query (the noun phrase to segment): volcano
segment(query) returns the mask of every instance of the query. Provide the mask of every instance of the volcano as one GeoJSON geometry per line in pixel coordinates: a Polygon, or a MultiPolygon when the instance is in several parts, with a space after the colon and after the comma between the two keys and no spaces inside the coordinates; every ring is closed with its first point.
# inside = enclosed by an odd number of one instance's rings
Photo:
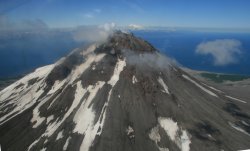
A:
{"type": "Polygon", "coordinates": [[[250,116],[248,112],[243,110],[240,106],[249,104],[247,102],[237,99],[224,92],[197,80],[173,63],[170,58],[164,56],[150,44],[144,40],[136,37],[132,34],[115,31],[104,43],[94,43],[82,48],[75,49],[67,56],[52,64],[37,69],[4,89],[0,93],[0,142],[2,151],[20,151],[24,150],[33,151],[108,151],[216,151],[230,151],[250,148],[250,116]]]}

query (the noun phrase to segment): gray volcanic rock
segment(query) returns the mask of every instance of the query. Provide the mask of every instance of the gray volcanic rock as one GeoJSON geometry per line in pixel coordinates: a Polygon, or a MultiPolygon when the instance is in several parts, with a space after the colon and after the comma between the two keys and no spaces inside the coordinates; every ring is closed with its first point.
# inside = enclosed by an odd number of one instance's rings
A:
{"type": "Polygon", "coordinates": [[[237,150],[250,148],[250,115],[238,106],[248,102],[240,102],[219,90],[198,81],[176,66],[167,58],[163,56],[147,42],[130,34],[115,32],[104,44],[94,44],[82,49],[76,49],[66,57],[51,65],[39,68],[11,85],[0,92],[0,142],[3,151],[41,150],[46,151],[66,150],[97,151],[169,151],[232,150],[237,150]]]}

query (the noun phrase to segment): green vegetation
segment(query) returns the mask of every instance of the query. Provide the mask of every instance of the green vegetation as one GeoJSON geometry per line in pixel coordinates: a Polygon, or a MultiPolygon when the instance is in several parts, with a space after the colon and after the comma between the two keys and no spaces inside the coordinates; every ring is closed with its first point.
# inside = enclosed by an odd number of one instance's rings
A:
{"type": "Polygon", "coordinates": [[[205,78],[215,82],[217,83],[221,83],[227,81],[240,81],[250,78],[250,76],[244,75],[238,75],[226,74],[210,73],[200,73],[201,76],[205,78]]]}

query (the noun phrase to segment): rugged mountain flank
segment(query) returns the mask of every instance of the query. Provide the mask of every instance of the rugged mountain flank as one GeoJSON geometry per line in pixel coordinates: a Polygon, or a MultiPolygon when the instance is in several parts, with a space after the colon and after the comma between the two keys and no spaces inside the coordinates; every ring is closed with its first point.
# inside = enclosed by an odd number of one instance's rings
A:
{"type": "Polygon", "coordinates": [[[87,151],[174,151],[227,150],[231,151],[250,148],[250,113],[241,109],[241,105],[248,106],[248,102],[233,97],[215,88],[198,81],[173,64],[170,59],[161,55],[154,47],[147,42],[130,34],[115,32],[105,43],[88,45],[88,47],[75,49],[67,56],[54,64],[39,68],[0,92],[0,142],[3,151],[19,151],[23,150],[34,151],[40,150],[45,151],[67,150],[72,151],[76,150],[87,151]]]}

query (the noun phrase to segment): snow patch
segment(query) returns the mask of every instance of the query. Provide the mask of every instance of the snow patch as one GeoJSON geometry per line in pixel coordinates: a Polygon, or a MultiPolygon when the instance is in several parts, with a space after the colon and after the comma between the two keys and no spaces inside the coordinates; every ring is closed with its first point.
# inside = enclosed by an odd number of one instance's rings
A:
{"type": "Polygon", "coordinates": [[[36,144],[38,143],[41,137],[40,138],[36,140],[31,144],[30,145],[28,148],[28,151],[36,144]]]}
{"type": "Polygon", "coordinates": [[[174,122],[172,119],[168,118],[159,117],[158,120],[158,121],[160,125],[165,131],[172,141],[176,143],[177,145],[181,150],[182,151],[189,151],[190,149],[191,140],[190,139],[186,130],[182,130],[182,129],[178,127],[177,122],[174,122]],[[181,136],[177,135],[180,134],[177,132],[181,132],[181,136]]]}
{"type": "Polygon", "coordinates": [[[159,147],[159,150],[162,151],[169,151],[169,149],[167,148],[163,148],[159,147]]]}
{"type": "Polygon", "coordinates": [[[93,65],[92,68],[92,70],[95,70],[96,69],[96,65],[93,65]]]}
{"type": "Polygon", "coordinates": [[[134,74],[132,78],[132,82],[134,85],[137,81],[138,82],[134,74]]]}
{"type": "Polygon", "coordinates": [[[46,124],[47,124],[54,119],[54,115],[49,115],[51,116],[47,117],[46,124]]]}
{"type": "Polygon", "coordinates": [[[164,92],[168,94],[170,94],[169,91],[168,86],[166,85],[161,77],[159,77],[158,80],[159,83],[164,89],[163,93],[164,92]]]}
{"type": "Polygon", "coordinates": [[[182,133],[180,140],[179,140],[177,145],[183,150],[181,151],[189,151],[190,150],[190,146],[189,146],[191,143],[191,141],[186,130],[183,130],[182,133]]]}
{"type": "Polygon", "coordinates": [[[220,93],[224,93],[222,91],[215,88],[204,83],[201,83],[204,85],[210,88],[211,89],[216,91],[220,93]]]}
{"type": "Polygon", "coordinates": [[[134,132],[133,128],[130,126],[128,126],[127,130],[126,128],[127,135],[128,135],[134,132]]]}
{"type": "Polygon", "coordinates": [[[50,109],[54,103],[60,96],[61,95],[57,95],[56,98],[54,98],[52,102],[51,101],[47,109],[50,109]]]}
{"type": "Polygon", "coordinates": [[[229,123],[230,126],[238,131],[243,133],[249,136],[250,136],[250,134],[240,127],[230,122],[229,123]]]}
{"type": "Polygon", "coordinates": [[[45,148],[43,148],[39,151],[46,151],[48,149],[45,148]]]}
{"type": "Polygon", "coordinates": [[[91,106],[90,105],[92,101],[96,95],[99,90],[104,86],[105,82],[101,81],[98,81],[95,86],[90,85],[87,89],[88,92],[90,93],[87,99],[83,101],[79,109],[75,115],[73,120],[76,124],[75,129],[74,127],[74,132],[77,132],[85,135],[81,145],[80,148],[80,150],[88,151],[92,144],[92,143],[94,140],[98,130],[101,125],[100,122],[97,122],[94,126],[95,113],[91,106]]]}
{"type": "MultiPolygon", "coordinates": [[[[85,129],[85,134],[84,138],[80,147],[80,150],[88,151],[92,144],[96,136],[96,135],[100,135],[102,132],[102,130],[106,116],[106,109],[107,107],[111,96],[112,90],[116,83],[118,82],[121,71],[123,71],[123,69],[126,65],[126,64],[125,60],[121,60],[119,59],[115,67],[114,72],[111,78],[108,82],[112,87],[110,91],[109,92],[107,103],[106,101],[104,105],[102,108],[100,116],[98,120],[94,126],[92,122],[93,119],[87,120],[91,123],[86,126],[86,124],[85,123],[83,127],[80,128],[85,129]],[[101,130],[98,132],[99,128],[101,130]],[[103,114],[103,118],[102,116],[103,114]]],[[[94,117],[94,113],[92,112],[93,113],[93,117],[94,117]]],[[[82,132],[81,130],[80,132],[82,132]]]]}
{"type": "Polygon", "coordinates": [[[86,90],[82,88],[81,81],[78,81],[76,85],[77,85],[76,91],[73,102],[68,111],[66,112],[61,121],[57,122],[56,120],[54,123],[49,124],[47,128],[46,133],[43,134],[46,136],[51,136],[57,129],[65,120],[73,111],[79,104],[82,98],[86,92],[86,90]]]}
{"type": "Polygon", "coordinates": [[[92,85],[88,86],[87,91],[90,93],[87,99],[83,101],[80,107],[76,113],[73,120],[76,124],[76,125],[73,131],[82,134],[86,133],[85,134],[85,138],[87,134],[87,133],[92,130],[93,122],[93,121],[95,117],[95,113],[92,108],[93,107],[89,106],[99,90],[102,88],[105,83],[105,82],[100,81],[95,84],[97,85],[92,85]]]}
{"type": "MultiPolygon", "coordinates": [[[[28,150],[32,149],[42,138],[47,137],[47,138],[53,135],[67,118],[68,118],[79,105],[80,107],[76,114],[75,113],[74,121],[77,122],[75,127],[74,132],[77,132],[81,134],[85,134],[84,140],[82,142],[80,149],[83,150],[89,150],[90,147],[96,136],[101,134],[105,119],[106,108],[108,104],[112,91],[112,87],[110,91],[107,102],[104,105],[100,114],[103,115],[103,118],[100,116],[97,123],[93,126],[93,121],[95,117],[95,114],[91,107],[85,108],[90,104],[92,100],[96,95],[97,91],[106,83],[104,82],[99,82],[95,85],[87,88],[82,88],[81,81],[76,82],[76,90],[73,102],[72,104],[65,114],[61,120],[58,119],[53,122],[48,122],[47,121],[48,125],[44,133],[36,140],[30,145],[28,150]],[[82,100],[83,96],[88,92],[90,93],[86,100],[82,100]],[[80,117],[81,114],[85,117],[80,117]],[[97,130],[102,129],[99,131],[97,130]],[[86,119],[84,120],[81,119],[86,119]]],[[[89,68],[91,63],[97,61],[101,60],[106,54],[93,55],[91,52],[86,58],[85,62],[77,67],[68,78],[70,81],[68,82],[72,84],[87,68],[89,68]]],[[[113,87],[119,79],[120,72],[121,72],[126,64],[125,60],[121,60],[119,59],[115,67],[113,76],[111,78],[108,83],[113,87]]]]}
{"type": "Polygon", "coordinates": [[[82,64],[76,67],[76,69],[71,73],[73,73],[70,77],[71,81],[69,82],[72,83],[78,78],[82,75],[82,73],[88,69],[93,62],[98,62],[107,54],[102,53],[97,55],[95,54],[90,54],[87,56],[86,57],[86,61],[82,64]]]}
{"type": "Polygon", "coordinates": [[[155,126],[157,127],[152,128],[149,134],[149,138],[154,141],[156,145],[160,151],[170,151],[168,150],[170,149],[161,147],[157,144],[160,142],[161,138],[159,132],[159,125],[155,126]]]}
{"type": "Polygon", "coordinates": [[[7,103],[1,106],[1,108],[4,108],[10,105],[11,105],[15,108],[0,118],[0,125],[11,119],[26,110],[32,106],[36,103],[38,98],[43,94],[44,80],[50,72],[54,67],[54,65],[49,65],[36,69],[33,73],[29,74],[23,78],[12,84],[0,92],[0,102],[8,101],[7,103]],[[29,85],[29,81],[33,79],[37,79],[36,84],[32,85],[29,85]],[[19,88],[15,88],[21,84],[25,86],[19,88]]]}
{"type": "Polygon", "coordinates": [[[172,119],[160,117],[159,116],[158,121],[160,125],[166,132],[170,138],[171,140],[175,140],[175,138],[177,134],[178,129],[179,129],[176,121],[175,123],[172,119]]]}
{"type": "Polygon", "coordinates": [[[104,125],[104,123],[106,116],[106,109],[109,103],[113,88],[115,86],[119,79],[120,75],[120,74],[123,70],[126,65],[126,61],[125,60],[121,60],[119,59],[115,67],[114,72],[111,78],[108,82],[108,85],[109,83],[112,87],[110,91],[109,92],[107,103],[106,101],[102,109],[101,114],[102,115],[103,115],[102,121],[101,119],[99,119],[101,123],[101,131],[98,133],[101,134],[103,125],[104,125]]]}
{"type": "MultiPolygon", "coordinates": [[[[54,64],[48,65],[41,67],[38,68],[35,70],[36,71],[28,75],[28,76],[35,77],[33,76],[37,77],[41,77],[40,78],[44,77],[44,75],[46,75],[53,69],[55,65],[54,64]]],[[[22,79],[24,80],[26,77],[26,76],[22,79]]]]}
{"type": "Polygon", "coordinates": [[[134,131],[134,130],[131,126],[127,126],[129,127],[126,129],[127,136],[131,139],[135,138],[134,131]]]}
{"type": "Polygon", "coordinates": [[[182,75],[182,77],[183,77],[187,80],[188,80],[204,91],[209,94],[215,97],[218,97],[216,94],[202,86],[190,78],[186,75],[182,75]]]}
{"type": "Polygon", "coordinates": [[[48,94],[53,94],[61,88],[63,88],[61,87],[65,84],[66,80],[65,78],[63,81],[56,80],[50,91],[49,90],[48,94]]]}
{"type": "Polygon", "coordinates": [[[93,53],[97,46],[96,44],[94,44],[90,45],[86,50],[83,50],[81,54],[84,56],[88,55],[92,53],[93,53]]]}
{"type": "Polygon", "coordinates": [[[239,102],[243,103],[247,103],[247,102],[233,97],[226,95],[226,97],[239,102]]]}
{"type": "Polygon", "coordinates": [[[48,98],[47,100],[43,100],[34,108],[33,112],[33,116],[30,122],[32,123],[36,122],[35,123],[32,127],[33,128],[37,128],[45,119],[45,117],[40,117],[39,113],[41,112],[39,110],[42,105],[47,102],[48,98]]]}
{"type": "Polygon", "coordinates": [[[0,118],[0,124],[2,124],[16,116],[21,113],[35,104],[37,100],[43,92],[43,90],[42,89],[37,92],[35,91],[39,88],[36,86],[34,86],[34,88],[26,90],[30,92],[25,93],[21,93],[19,98],[17,98],[10,100],[9,104],[13,104],[13,106],[15,106],[13,110],[11,110],[11,111],[0,118]]]}
{"type": "Polygon", "coordinates": [[[56,140],[58,140],[62,138],[63,138],[63,130],[59,132],[57,136],[56,140]]]}
{"type": "Polygon", "coordinates": [[[67,150],[69,142],[71,138],[72,137],[68,137],[63,147],[63,151],[67,150]]]}
{"type": "Polygon", "coordinates": [[[159,132],[159,127],[157,126],[153,128],[152,128],[149,134],[149,138],[155,142],[157,145],[158,141],[159,143],[161,139],[159,132]]]}
{"type": "Polygon", "coordinates": [[[119,79],[120,73],[124,68],[126,65],[126,64],[125,60],[121,60],[119,59],[115,67],[115,69],[113,75],[109,81],[108,80],[108,84],[111,84],[109,85],[114,86],[117,82],[119,79]]]}
{"type": "MultiPolygon", "coordinates": [[[[44,79],[49,72],[54,68],[54,64],[50,65],[49,65],[39,68],[38,68],[33,72],[27,75],[21,79],[12,84],[4,89],[0,92],[0,102],[2,102],[6,100],[7,99],[9,100],[14,98],[21,95],[20,94],[20,93],[23,89],[28,87],[28,81],[35,78],[39,79],[44,79]],[[20,85],[20,84],[24,84],[23,88],[17,89],[15,89],[16,87],[20,85]],[[16,95],[13,95],[14,94],[16,95]],[[10,96],[11,95],[13,96],[10,96]]],[[[39,80],[41,81],[43,80],[39,80]]],[[[40,83],[42,82],[38,82],[40,83]]]]}
{"type": "Polygon", "coordinates": [[[173,67],[173,70],[176,72],[178,72],[176,68],[173,67]]]}
{"type": "Polygon", "coordinates": [[[244,124],[246,126],[250,126],[249,124],[242,120],[241,119],[242,124],[244,124]]]}
{"type": "Polygon", "coordinates": [[[46,129],[44,133],[36,140],[29,146],[28,150],[29,150],[38,143],[41,138],[44,137],[49,137],[53,135],[54,133],[68,117],[80,103],[82,98],[86,92],[86,90],[82,88],[81,81],[78,81],[76,85],[77,85],[76,91],[72,105],[70,107],[67,112],[66,112],[61,120],[61,121],[56,120],[55,122],[51,123],[50,122],[46,129]]]}

